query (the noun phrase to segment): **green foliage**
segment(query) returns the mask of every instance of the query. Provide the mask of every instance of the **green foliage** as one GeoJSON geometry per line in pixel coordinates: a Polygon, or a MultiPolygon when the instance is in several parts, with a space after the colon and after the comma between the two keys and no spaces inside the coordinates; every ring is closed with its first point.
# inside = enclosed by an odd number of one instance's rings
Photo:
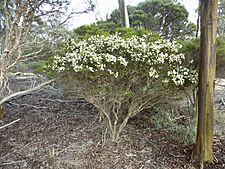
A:
{"type": "Polygon", "coordinates": [[[121,27],[120,18],[120,11],[118,9],[114,9],[116,10],[112,11],[111,15],[110,13],[110,18],[107,20],[118,24],[119,24],[120,28],[121,27]]]}
{"type": "MultiPolygon", "coordinates": [[[[187,61],[194,60],[194,64],[193,65],[195,69],[197,69],[199,62],[200,43],[200,40],[198,39],[192,39],[190,40],[180,41],[181,45],[182,43],[182,49],[181,47],[180,51],[185,54],[185,57],[187,61]]],[[[224,67],[225,63],[225,40],[222,38],[217,38],[217,45],[216,49],[217,61],[217,68],[221,68],[224,67]]]]}
{"type": "Polygon", "coordinates": [[[155,126],[162,129],[166,129],[174,133],[174,136],[181,141],[187,143],[194,143],[195,135],[195,126],[196,120],[194,119],[190,120],[188,116],[181,115],[179,111],[177,110],[165,108],[160,108],[156,109],[156,111],[157,113],[153,116],[151,120],[155,126]]]}
{"type": "MultiPolygon", "coordinates": [[[[145,23],[146,28],[153,28],[153,30],[158,31],[159,31],[161,35],[167,38],[173,39],[176,38],[183,38],[188,33],[187,30],[189,29],[184,29],[191,23],[188,23],[188,13],[184,6],[179,3],[178,3],[173,0],[146,0],[146,1],[139,3],[137,8],[144,11],[144,13],[148,15],[147,19],[145,23]]],[[[190,37],[193,34],[189,34],[190,37]]]]}
{"type": "Polygon", "coordinates": [[[93,24],[89,25],[84,25],[80,27],[75,29],[73,32],[78,41],[82,40],[87,39],[92,36],[95,35],[107,35],[105,36],[109,35],[109,32],[108,32],[101,28],[97,25],[96,24],[93,24]]]}
{"type": "Polygon", "coordinates": [[[189,39],[191,40],[180,41],[180,42],[182,45],[182,47],[180,51],[185,54],[185,58],[187,62],[191,60],[193,60],[194,61],[193,66],[196,70],[198,68],[199,58],[199,54],[200,46],[199,39],[189,39]]]}
{"type": "Polygon", "coordinates": [[[225,59],[225,40],[221,38],[217,38],[217,56],[222,58],[225,59]]]}
{"type": "Polygon", "coordinates": [[[150,29],[155,30],[157,29],[157,25],[159,25],[159,24],[155,18],[151,15],[151,13],[146,14],[142,9],[137,9],[137,7],[129,7],[130,15],[131,16],[129,16],[132,27],[138,27],[147,28],[147,23],[152,25],[151,26],[151,28],[149,24],[149,27],[150,29]]]}
{"type": "MultiPolygon", "coordinates": [[[[74,33],[78,41],[86,39],[94,35],[105,35],[114,34],[117,32],[121,33],[121,36],[128,38],[134,35],[140,36],[149,32],[154,32],[150,30],[156,31],[163,36],[167,38],[174,39],[174,38],[187,39],[193,36],[194,32],[196,28],[194,24],[192,24],[187,20],[188,16],[188,13],[184,6],[172,0],[166,1],[160,1],[158,0],[150,1],[149,0],[138,4],[138,6],[130,6],[128,7],[131,26],[133,28],[120,28],[120,23],[119,12],[117,9],[112,12],[109,19],[106,21],[100,21],[94,24],[89,25],[85,25],[75,29],[74,33]]],[[[160,37],[155,33],[156,38],[160,37]]]]}
{"type": "MultiPolygon", "coordinates": [[[[179,3],[174,0],[147,0],[145,1],[140,3],[136,6],[128,6],[128,8],[130,23],[131,27],[139,27],[152,30],[159,32],[160,35],[166,38],[173,39],[187,39],[193,37],[196,29],[196,26],[188,21],[188,12],[184,6],[180,3],[179,3]]],[[[114,10],[110,16],[110,19],[107,21],[118,23],[119,21],[119,12],[118,10],[114,10]]]]}
{"type": "Polygon", "coordinates": [[[182,45],[182,52],[189,52],[188,55],[190,55],[190,56],[194,54],[195,52],[196,54],[197,49],[198,51],[200,46],[199,39],[190,39],[192,40],[180,41],[180,42],[182,45]]]}
{"type": "Polygon", "coordinates": [[[85,25],[78,28],[74,29],[74,35],[75,37],[78,41],[87,39],[94,35],[101,35],[108,36],[111,34],[116,34],[118,33],[121,37],[126,38],[124,39],[130,38],[135,35],[135,36],[139,36],[139,37],[150,33],[151,34],[151,38],[149,40],[153,42],[161,38],[158,33],[153,31],[141,28],[121,28],[116,26],[113,22],[102,21],[100,22],[95,23],[97,24],[85,25]]]}
{"type": "Polygon", "coordinates": [[[223,38],[217,38],[217,72],[220,77],[220,75],[225,76],[223,75],[225,64],[225,39],[223,38]]]}
{"type": "Polygon", "coordinates": [[[97,24],[96,25],[101,29],[105,31],[111,33],[109,34],[115,33],[117,27],[118,29],[120,27],[120,23],[118,22],[104,21],[99,21],[95,23],[97,24]]]}
{"type": "Polygon", "coordinates": [[[158,33],[157,33],[153,31],[141,28],[117,28],[116,30],[116,34],[117,32],[121,37],[126,38],[124,39],[131,38],[133,36],[138,36],[140,37],[147,34],[151,34],[151,39],[150,37],[149,41],[153,42],[161,38],[158,33]]]}

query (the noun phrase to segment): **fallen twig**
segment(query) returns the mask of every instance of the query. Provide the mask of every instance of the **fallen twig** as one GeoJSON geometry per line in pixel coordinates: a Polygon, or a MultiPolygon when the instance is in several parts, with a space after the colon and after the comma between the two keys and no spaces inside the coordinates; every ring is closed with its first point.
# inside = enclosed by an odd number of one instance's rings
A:
{"type": "Polygon", "coordinates": [[[225,106],[225,102],[223,98],[221,100],[224,106],[225,106]]]}
{"type": "Polygon", "coordinates": [[[174,120],[178,120],[182,118],[186,118],[186,116],[182,115],[173,119],[174,120]]]}
{"type": "Polygon", "coordinates": [[[16,96],[19,96],[28,94],[34,91],[38,90],[47,85],[55,81],[55,79],[51,80],[50,80],[39,85],[33,88],[23,91],[21,91],[13,93],[10,95],[0,100],[0,105],[1,105],[8,100],[16,96]]]}
{"type": "Polygon", "coordinates": [[[168,154],[175,158],[184,158],[186,156],[184,155],[175,155],[171,153],[168,154]]]}
{"type": "Polygon", "coordinates": [[[27,161],[23,160],[18,160],[20,161],[14,161],[4,162],[0,165],[7,165],[19,163],[25,163],[27,161]]]}
{"type": "Polygon", "coordinates": [[[11,125],[19,121],[20,121],[20,119],[16,119],[18,120],[15,120],[5,125],[0,127],[0,129],[2,129],[11,125]]]}

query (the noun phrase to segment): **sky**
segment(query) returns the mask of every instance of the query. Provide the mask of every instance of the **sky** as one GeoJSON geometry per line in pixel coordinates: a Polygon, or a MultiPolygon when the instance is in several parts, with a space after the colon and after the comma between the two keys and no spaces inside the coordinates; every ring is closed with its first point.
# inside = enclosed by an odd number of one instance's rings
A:
{"type": "MultiPolygon", "coordinates": [[[[97,4],[96,9],[96,13],[90,12],[92,13],[86,14],[84,14],[76,15],[70,23],[69,27],[71,28],[75,28],[85,24],[89,24],[92,23],[96,21],[96,18],[105,20],[108,13],[109,15],[113,10],[118,8],[118,0],[92,0],[97,4]]],[[[198,0],[177,0],[180,2],[185,6],[189,13],[189,21],[196,23],[197,18],[197,14],[195,12],[198,6],[198,0]]],[[[86,0],[72,0],[71,6],[70,10],[81,11],[84,9],[85,9],[85,5],[84,1],[86,0]]],[[[139,2],[143,2],[145,0],[126,0],[127,5],[134,6],[138,4],[139,2]]]]}

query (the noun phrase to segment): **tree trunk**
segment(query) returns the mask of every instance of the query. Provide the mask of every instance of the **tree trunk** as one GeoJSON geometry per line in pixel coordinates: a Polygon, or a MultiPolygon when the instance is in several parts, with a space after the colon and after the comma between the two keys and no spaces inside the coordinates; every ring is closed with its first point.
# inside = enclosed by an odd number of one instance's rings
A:
{"type": "Polygon", "coordinates": [[[218,27],[217,28],[217,32],[219,37],[224,39],[225,27],[225,22],[224,24],[225,18],[225,1],[223,0],[218,0],[218,15],[217,19],[218,18],[217,20],[218,24],[217,22],[218,27]]]}
{"type": "Polygon", "coordinates": [[[198,121],[196,142],[194,154],[194,157],[202,163],[206,161],[213,161],[212,141],[213,143],[213,122],[214,100],[214,83],[215,79],[216,57],[216,37],[217,15],[217,10],[218,0],[200,0],[200,7],[201,25],[200,48],[200,60],[199,71],[198,106],[198,121]]]}
{"type": "Polygon", "coordinates": [[[129,19],[128,14],[127,7],[125,3],[125,0],[118,0],[119,6],[120,15],[121,23],[121,27],[130,27],[129,23],[129,19]]]}
{"type": "Polygon", "coordinates": [[[4,51],[1,55],[0,53],[0,98],[1,100],[3,96],[2,95],[4,92],[6,85],[5,87],[6,83],[6,80],[5,73],[6,75],[5,71],[5,67],[4,63],[6,59],[5,57],[6,55],[4,51]]]}

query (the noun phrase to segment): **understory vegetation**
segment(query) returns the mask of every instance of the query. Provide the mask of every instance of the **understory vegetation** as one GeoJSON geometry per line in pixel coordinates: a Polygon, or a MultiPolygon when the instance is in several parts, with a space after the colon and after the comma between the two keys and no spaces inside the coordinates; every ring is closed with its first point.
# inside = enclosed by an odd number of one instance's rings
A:
{"type": "Polygon", "coordinates": [[[61,74],[62,85],[71,88],[88,101],[97,107],[101,115],[103,122],[108,130],[113,141],[118,141],[121,134],[129,119],[144,110],[149,109],[164,102],[165,100],[178,93],[182,88],[195,85],[197,81],[197,72],[190,66],[193,61],[185,63],[185,59],[184,54],[179,52],[181,45],[174,41],[171,42],[162,38],[155,40],[151,40],[151,33],[145,35],[139,36],[134,35],[129,38],[122,38],[118,34],[107,36],[102,35],[96,36],[92,36],[85,41],[76,42],[71,39],[66,40],[59,51],[52,59],[49,66],[56,74],[61,74]]]}
{"type": "MultiPolygon", "coordinates": [[[[55,53],[55,56],[48,61],[48,71],[51,65],[55,71],[50,71],[52,76],[62,74],[61,83],[65,88],[69,88],[88,101],[96,106],[99,110],[105,126],[108,130],[112,140],[117,141],[123,129],[126,125],[129,119],[142,111],[153,107],[157,110],[155,115],[150,121],[160,128],[165,128],[173,132],[178,139],[183,142],[192,143],[195,141],[196,121],[197,121],[195,97],[192,92],[195,92],[197,75],[196,70],[198,69],[199,39],[181,40],[170,42],[160,37],[158,33],[150,30],[139,28],[117,28],[115,32],[111,33],[95,25],[87,25],[74,30],[74,36],[61,43],[55,53]],[[183,101],[183,107],[180,109],[180,103],[172,104],[174,108],[157,108],[173,97],[183,101]],[[143,102],[148,99],[152,94],[157,101],[156,103],[149,101],[147,105],[142,105],[143,102]],[[178,77],[170,74],[170,70],[176,70],[178,77]],[[168,60],[170,56],[178,59],[173,61],[168,60]],[[180,65],[183,65],[182,72],[177,70],[180,65]],[[137,107],[133,109],[134,100],[139,102],[135,103],[137,107]],[[128,113],[131,106],[132,112],[128,113]],[[156,57],[159,61],[153,61],[156,57]],[[73,80],[72,84],[67,82],[73,80]],[[138,58],[143,58],[143,60],[138,60],[138,58]],[[137,57],[136,61],[133,57],[137,57]],[[169,65],[173,62],[173,66],[169,65]],[[148,96],[142,98],[141,96],[148,96]]],[[[217,55],[221,66],[224,61],[223,47],[223,40],[218,39],[217,55]]]]}
{"type": "MultiPolygon", "coordinates": [[[[154,114],[150,120],[156,127],[165,130],[171,131],[174,135],[175,139],[176,139],[184,143],[189,143],[193,144],[195,141],[196,136],[195,133],[196,129],[197,117],[196,112],[194,107],[191,107],[191,109],[185,105],[181,108],[182,107],[170,103],[169,105],[165,105],[161,107],[156,107],[154,110],[154,114]]],[[[224,133],[225,125],[225,111],[223,107],[225,105],[217,105],[215,109],[214,124],[215,125],[214,134],[217,136],[223,137],[224,133]]]]}
{"type": "Polygon", "coordinates": [[[169,107],[165,106],[167,107],[157,108],[156,107],[156,112],[154,116],[151,118],[151,122],[158,128],[165,130],[171,131],[174,135],[174,137],[184,143],[189,143],[193,144],[195,140],[195,135],[197,118],[192,115],[195,113],[194,111],[190,112],[188,111],[187,107],[182,107],[182,111],[175,106],[171,107],[170,105],[169,107]],[[188,112],[189,113],[184,113],[184,112],[188,112]]]}

